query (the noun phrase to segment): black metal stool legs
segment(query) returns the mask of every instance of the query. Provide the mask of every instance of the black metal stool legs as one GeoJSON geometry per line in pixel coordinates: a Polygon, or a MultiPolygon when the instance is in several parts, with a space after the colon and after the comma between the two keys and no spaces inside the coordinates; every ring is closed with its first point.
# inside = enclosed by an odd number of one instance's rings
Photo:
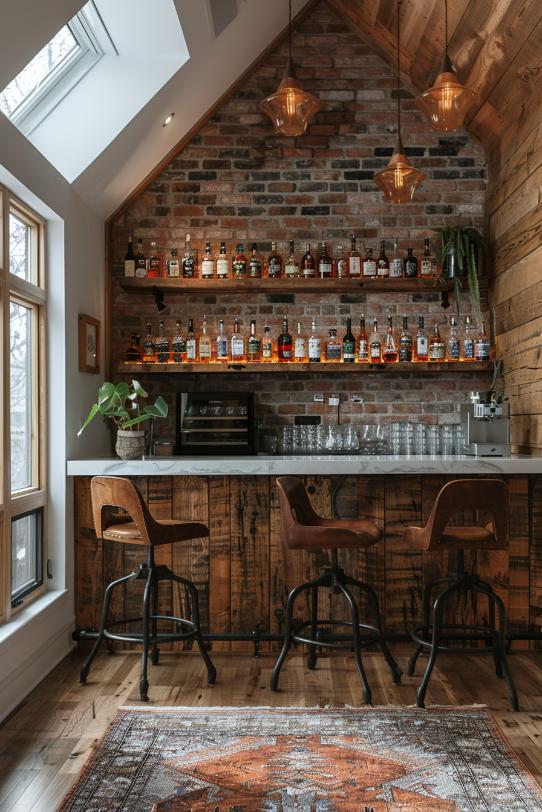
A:
{"type": "Polygon", "coordinates": [[[175,582],[183,585],[188,589],[190,600],[192,622],[194,627],[194,637],[198,646],[201,655],[204,661],[207,671],[208,684],[215,684],[217,672],[210,658],[201,635],[199,608],[199,598],[197,589],[192,582],[171,573],[171,580],[175,582]]]}
{"type": "Polygon", "coordinates": [[[153,567],[149,567],[147,579],[145,584],[143,601],[142,626],[142,653],[141,657],[140,690],[140,697],[141,701],[148,701],[148,683],[147,674],[149,646],[150,608],[151,594],[153,590],[153,582],[156,577],[153,567]]]}
{"type": "Polygon", "coordinates": [[[425,697],[430,679],[439,650],[439,643],[442,620],[443,607],[445,599],[451,594],[456,591],[455,587],[450,587],[440,593],[436,599],[433,608],[433,613],[432,638],[429,658],[423,678],[417,693],[417,706],[421,708],[425,708],[425,697]]]}
{"type": "Polygon", "coordinates": [[[321,583],[321,578],[314,581],[302,584],[295,588],[289,593],[286,606],[285,621],[284,640],[282,649],[273,670],[270,683],[270,687],[272,691],[277,691],[280,673],[292,642],[293,624],[293,610],[296,599],[303,591],[312,589],[321,583]]]}
{"type": "Polygon", "coordinates": [[[507,686],[510,704],[514,711],[519,711],[519,703],[514,681],[510,671],[506,651],[506,609],[502,600],[487,583],[481,582],[479,585],[479,589],[488,596],[489,602],[497,606],[499,617],[499,623],[497,641],[494,647],[493,652],[497,676],[505,679],[507,686]]]}
{"type": "Polygon", "coordinates": [[[361,642],[359,628],[359,613],[356,601],[346,586],[342,584],[338,584],[339,588],[348,603],[350,609],[352,621],[352,633],[354,649],[354,655],[357,669],[362,684],[364,700],[364,704],[371,704],[372,700],[372,696],[370,687],[368,683],[361,656],[361,642]]]}
{"type": "Polygon", "coordinates": [[[151,636],[153,641],[151,647],[151,663],[155,666],[159,664],[159,648],[156,641],[158,632],[158,625],[157,621],[159,602],[159,581],[155,572],[153,574],[151,585],[151,636]]]}
{"type": "MultiPolygon", "coordinates": [[[[318,587],[312,587],[311,592],[311,637],[316,640],[318,629],[317,630],[318,611],[318,587]]],[[[309,645],[308,650],[309,650],[307,662],[307,668],[312,670],[316,667],[317,659],[317,645],[309,645]]]]}
{"type": "Polygon", "coordinates": [[[398,685],[401,685],[402,672],[392,655],[386,642],[382,626],[378,598],[376,592],[370,585],[347,576],[346,581],[347,584],[359,587],[361,591],[366,593],[368,598],[371,613],[376,627],[380,632],[380,638],[377,644],[380,648],[390,669],[394,683],[398,685]]]}

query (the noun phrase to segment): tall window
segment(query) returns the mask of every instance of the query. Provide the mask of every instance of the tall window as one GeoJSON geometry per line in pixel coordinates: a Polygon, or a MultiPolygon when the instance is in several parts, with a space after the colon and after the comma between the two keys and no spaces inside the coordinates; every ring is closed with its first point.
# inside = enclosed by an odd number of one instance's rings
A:
{"type": "Polygon", "coordinates": [[[4,188],[1,192],[2,248],[2,268],[0,276],[2,330],[1,352],[3,388],[1,402],[3,419],[2,434],[1,482],[2,500],[0,531],[0,547],[3,565],[0,580],[0,620],[6,621],[10,615],[44,588],[43,577],[46,553],[45,520],[46,509],[45,422],[45,317],[46,303],[44,264],[44,223],[36,214],[23,205],[4,188]]]}

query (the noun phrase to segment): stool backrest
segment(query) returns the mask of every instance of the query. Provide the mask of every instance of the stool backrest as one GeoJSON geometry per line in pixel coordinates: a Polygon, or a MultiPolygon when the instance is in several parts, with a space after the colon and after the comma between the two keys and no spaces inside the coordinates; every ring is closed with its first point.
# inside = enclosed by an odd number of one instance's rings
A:
{"type": "Polygon", "coordinates": [[[101,539],[103,532],[113,525],[131,520],[136,524],[141,538],[130,539],[130,543],[148,546],[152,545],[156,522],[152,517],[139,490],[133,482],[127,478],[106,476],[95,476],[91,481],[91,491],[93,515],[96,534],[101,539]],[[128,512],[128,516],[114,512],[120,510],[128,512]]]}
{"type": "Polygon", "coordinates": [[[283,541],[291,549],[307,545],[304,531],[305,527],[317,524],[320,518],[313,509],[305,485],[301,479],[289,476],[283,476],[276,479],[277,485],[283,530],[283,541]]]}
{"type": "MultiPolygon", "coordinates": [[[[470,510],[488,515],[493,526],[493,533],[494,539],[491,543],[491,549],[503,549],[508,547],[509,496],[508,487],[502,479],[470,479],[454,480],[443,486],[436,498],[425,529],[426,549],[431,550],[438,549],[441,537],[453,516],[463,511],[470,510]]],[[[481,522],[478,526],[482,527],[481,522]]]]}

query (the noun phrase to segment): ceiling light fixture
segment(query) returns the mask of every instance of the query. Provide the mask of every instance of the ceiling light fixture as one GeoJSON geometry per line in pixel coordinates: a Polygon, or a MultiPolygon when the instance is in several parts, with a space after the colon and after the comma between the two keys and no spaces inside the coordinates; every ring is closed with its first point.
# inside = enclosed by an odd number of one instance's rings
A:
{"type": "Polygon", "coordinates": [[[175,112],[172,112],[166,117],[162,124],[163,127],[165,127],[170,124],[173,119],[175,115],[175,112]]]}
{"type": "Polygon", "coordinates": [[[433,129],[440,131],[453,131],[462,127],[467,113],[477,95],[476,92],[467,87],[460,82],[454,70],[448,54],[448,4],[445,0],[445,52],[439,73],[433,85],[416,99],[417,106],[426,114],[433,129]]]}
{"type": "Polygon", "coordinates": [[[288,60],[284,77],[281,82],[277,91],[260,102],[260,109],[269,116],[277,132],[282,135],[291,136],[298,136],[304,134],[311,119],[320,108],[320,101],[314,96],[303,90],[296,77],[292,59],[291,46],[292,27],[291,22],[291,0],[289,0],[288,49],[288,60]]]}
{"type": "Polygon", "coordinates": [[[395,151],[388,163],[387,167],[374,175],[374,181],[384,193],[385,200],[391,203],[402,203],[411,201],[416,190],[425,179],[425,174],[413,166],[404,152],[401,135],[401,100],[400,77],[400,18],[401,0],[398,0],[397,9],[397,140],[395,151]]]}

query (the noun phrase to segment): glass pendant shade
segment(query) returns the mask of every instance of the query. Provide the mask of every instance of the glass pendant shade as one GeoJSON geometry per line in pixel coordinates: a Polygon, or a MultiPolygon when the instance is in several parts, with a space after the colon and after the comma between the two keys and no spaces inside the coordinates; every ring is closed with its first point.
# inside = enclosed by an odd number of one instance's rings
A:
{"type": "Polygon", "coordinates": [[[315,97],[302,89],[295,76],[293,66],[289,60],[285,75],[277,91],[260,102],[260,109],[269,116],[276,131],[280,134],[287,136],[299,136],[304,134],[311,119],[320,108],[320,101],[315,97]]]}
{"type": "Polygon", "coordinates": [[[405,203],[411,201],[417,189],[423,182],[426,176],[423,172],[415,168],[404,153],[402,144],[399,139],[394,153],[391,157],[387,167],[374,175],[374,181],[383,192],[386,201],[392,203],[405,203]]]}
{"type": "Polygon", "coordinates": [[[416,101],[417,106],[426,114],[433,129],[440,131],[453,131],[462,127],[467,113],[477,95],[476,93],[460,83],[447,58],[444,59],[447,64],[443,65],[444,70],[439,73],[433,86],[420,95],[416,101]]]}

